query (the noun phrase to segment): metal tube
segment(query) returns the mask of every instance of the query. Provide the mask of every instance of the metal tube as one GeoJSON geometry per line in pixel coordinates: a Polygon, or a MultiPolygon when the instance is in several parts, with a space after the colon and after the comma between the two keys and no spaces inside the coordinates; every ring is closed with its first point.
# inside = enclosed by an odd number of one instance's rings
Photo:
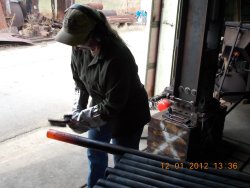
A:
{"type": "MultiPolygon", "coordinates": [[[[128,153],[148,158],[160,161],[164,161],[164,162],[168,161],[170,163],[174,163],[179,162],[179,160],[173,159],[166,156],[162,156],[144,152],[129,148],[115,145],[102,142],[93,140],[76,135],[59,131],[51,129],[47,131],[47,137],[53,139],[57,140],[76,145],[102,151],[112,154],[121,155],[128,153]]],[[[188,164],[187,162],[183,162],[183,163],[188,164]]]]}
{"type": "Polygon", "coordinates": [[[96,185],[92,188],[107,188],[102,186],[96,185]]]}
{"type": "Polygon", "coordinates": [[[139,174],[148,178],[154,179],[160,181],[161,181],[172,184],[177,185],[182,187],[186,187],[195,188],[193,187],[200,188],[209,188],[209,186],[202,185],[188,181],[186,181],[181,179],[173,178],[175,177],[163,176],[162,174],[158,174],[154,172],[148,171],[140,168],[129,166],[121,163],[117,163],[115,167],[116,168],[129,172],[136,174],[139,174]]]}
{"type": "Polygon", "coordinates": [[[165,187],[172,188],[178,188],[181,186],[178,186],[164,182],[160,181],[150,178],[149,178],[139,175],[130,172],[124,171],[119,169],[107,168],[105,174],[106,172],[106,175],[112,174],[120,176],[123,176],[129,179],[143,183],[161,188],[167,188],[165,187]]]}
{"type": "MultiPolygon", "coordinates": [[[[238,187],[249,187],[250,178],[246,175],[241,173],[235,174],[235,176],[234,177],[230,177],[228,178],[226,172],[225,174],[224,170],[219,170],[222,174],[221,173],[219,177],[217,174],[201,172],[202,171],[190,170],[187,168],[180,168],[178,169],[174,167],[169,166],[172,171],[176,171],[180,173],[187,174],[192,176],[201,178],[213,181],[214,182],[216,181],[222,183],[226,183],[226,184],[238,187]],[[241,176],[244,176],[242,179],[241,176]]],[[[146,164],[152,165],[157,167],[161,167],[162,163],[163,162],[155,160],[147,158],[146,158],[139,156],[128,154],[124,154],[123,157],[123,159],[128,159],[137,162],[141,163],[146,164]]]]}
{"type": "MultiPolygon", "coordinates": [[[[120,163],[126,164],[137,168],[143,169],[160,174],[162,176],[168,176],[191,182],[210,187],[223,188],[234,188],[234,186],[231,186],[225,183],[226,184],[224,184],[217,182],[216,181],[216,185],[214,180],[207,180],[207,179],[189,175],[190,174],[184,174],[180,172],[176,169],[176,171],[171,170],[170,168],[166,170],[165,170],[159,166],[157,167],[149,165],[135,161],[130,160],[122,158],[120,161],[120,163]]],[[[171,168],[174,169],[174,167],[171,168]]]]}
{"type": "Polygon", "coordinates": [[[131,187],[142,188],[158,188],[156,187],[147,185],[147,184],[142,183],[128,179],[124,177],[113,175],[112,174],[107,177],[107,178],[109,181],[116,182],[116,183],[131,187]]]}
{"type": "Polygon", "coordinates": [[[101,186],[108,187],[123,188],[130,188],[128,186],[124,186],[120,184],[115,183],[111,181],[103,179],[100,179],[98,180],[96,185],[101,186]]]}

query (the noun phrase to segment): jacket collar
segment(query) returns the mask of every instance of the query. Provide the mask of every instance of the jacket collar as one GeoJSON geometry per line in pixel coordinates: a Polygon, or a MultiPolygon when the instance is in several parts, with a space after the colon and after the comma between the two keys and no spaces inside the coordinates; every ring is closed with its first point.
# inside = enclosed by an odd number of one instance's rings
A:
{"type": "Polygon", "coordinates": [[[105,55],[105,49],[104,51],[101,47],[99,54],[94,56],[94,57],[90,63],[89,63],[88,67],[92,66],[98,63],[99,61],[104,59],[105,55]]]}

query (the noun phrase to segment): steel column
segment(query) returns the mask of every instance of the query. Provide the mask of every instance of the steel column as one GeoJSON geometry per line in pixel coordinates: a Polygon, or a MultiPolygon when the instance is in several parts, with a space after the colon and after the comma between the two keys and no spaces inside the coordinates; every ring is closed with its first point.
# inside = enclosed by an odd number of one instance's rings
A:
{"type": "Polygon", "coordinates": [[[207,100],[211,100],[213,92],[217,61],[219,50],[220,31],[222,27],[222,19],[221,15],[223,12],[222,6],[224,1],[206,0],[191,0],[187,1],[182,1],[182,7],[180,11],[180,16],[179,27],[177,37],[178,44],[176,50],[175,65],[175,71],[173,76],[174,90],[174,96],[189,101],[198,102],[203,99],[207,100]]]}

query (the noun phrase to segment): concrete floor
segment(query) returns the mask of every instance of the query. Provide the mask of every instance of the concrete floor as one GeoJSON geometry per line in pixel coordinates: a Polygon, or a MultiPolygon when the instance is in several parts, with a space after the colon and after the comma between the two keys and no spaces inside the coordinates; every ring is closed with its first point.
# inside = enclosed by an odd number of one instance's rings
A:
{"type": "Polygon", "coordinates": [[[250,136],[249,138],[250,132],[250,115],[249,117],[250,109],[250,104],[245,104],[242,102],[233,110],[229,113],[226,117],[225,125],[223,133],[223,140],[226,142],[224,150],[226,150],[226,155],[225,157],[227,161],[235,161],[238,163],[239,171],[241,171],[245,173],[250,174],[250,136]]]}
{"type": "MultiPolygon", "coordinates": [[[[86,148],[73,145],[49,139],[46,136],[47,131],[52,127],[44,127],[12,139],[0,144],[1,151],[0,158],[1,158],[0,165],[0,187],[7,188],[70,188],[68,187],[77,188],[86,183],[87,170],[87,166],[86,148]]],[[[53,129],[74,134],[69,128],[53,128],[53,129]]],[[[146,145],[146,140],[141,140],[140,149],[145,149],[146,145]]],[[[113,167],[113,157],[109,153],[109,166],[113,167]]],[[[85,137],[86,133],[81,136],[85,137]]]]}
{"type": "Polygon", "coordinates": [[[233,110],[229,113],[226,119],[224,131],[224,137],[230,139],[240,142],[245,145],[248,145],[250,150],[250,140],[249,136],[250,132],[250,121],[249,117],[250,113],[250,104],[245,104],[241,103],[233,110]]]}

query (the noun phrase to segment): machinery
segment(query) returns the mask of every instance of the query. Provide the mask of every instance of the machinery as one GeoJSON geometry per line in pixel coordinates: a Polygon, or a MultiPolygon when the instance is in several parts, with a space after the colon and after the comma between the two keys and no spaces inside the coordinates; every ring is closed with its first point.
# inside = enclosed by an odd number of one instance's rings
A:
{"type": "Polygon", "coordinates": [[[220,101],[213,97],[215,78],[220,47],[220,40],[223,23],[223,1],[208,0],[208,1],[191,0],[189,1],[181,1],[179,13],[176,41],[178,41],[178,45],[175,50],[173,69],[171,79],[172,86],[165,92],[173,104],[170,111],[164,114],[166,118],[160,115],[152,118],[157,122],[149,124],[149,138],[148,145],[151,152],[162,154],[164,153],[173,157],[183,160],[197,160],[203,158],[204,151],[208,151],[221,140],[226,112],[226,108],[220,105],[220,101]],[[169,139],[174,138],[172,142],[164,147],[164,142],[168,142],[169,139]],[[181,142],[181,150],[172,148],[173,146],[180,145],[181,142]],[[158,132],[163,126],[168,131],[158,132]],[[161,134],[162,140],[154,140],[161,134]],[[157,151],[159,147],[161,148],[161,151],[157,151]],[[158,129],[157,133],[153,129],[158,129]],[[165,134],[171,132],[172,134],[165,134]]]}
{"type": "Polygon", "coordinates": [[[161,96],[156,96],[150,99],[153,103],[162,98],[167,98],[172,102],[172,106],[167,110],[154,115],[149,125],[148,151],[157,154],[170,156],[182,160],[195,161],[211,161],[217,157],[213,155],[222,138],[225,118],[228,113],[232,110],[244,99],[249,98],[249,88],[250,76],[249,72],[250,38],[249,24],[245,24],[234,22],[228,22],[224,23],[224,1],[213,1],[215,0],[201,1],[192,0],[188,1],[181,1],[179,13],[179,22],[176,40],[178,43],[175,52],[171,82],[173,84],[165,89],[161,96]],[[223,35],[223,29],[225,30],[223,35]]]}
{"type": "Polygon", "coordinates": [[[222,48],[222,52],[219,58],[218,69],[216,76],[216,80],[215,89],[217,98],[222,98],[227,101],[237,104],[242,99],[249,98],[250,86],[250,71],[249,67],[250,59],[250,24],[237,22],[225,22],[225,31],[224,35],[222,48]]]}

